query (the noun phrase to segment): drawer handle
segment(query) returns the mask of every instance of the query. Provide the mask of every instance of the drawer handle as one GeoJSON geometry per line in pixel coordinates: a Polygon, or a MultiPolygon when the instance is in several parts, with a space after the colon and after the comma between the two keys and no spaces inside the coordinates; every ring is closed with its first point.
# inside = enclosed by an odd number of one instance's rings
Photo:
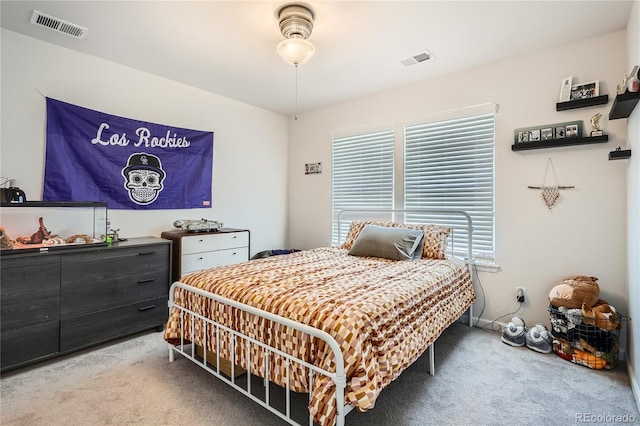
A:
{"type": "Polygon", "coordinates": [[[202,239],[200,239],[199,242],[204,242],[204,240],[202,239]]]}
{"type": "Polygon", "coordinates": [[[145,306],[140,308],[139,309],[140,312],[148,310],[153,309],[157,306],[155,305],[147,305],[149,306],[145,306]]]}
{"type": "Polygon", "coordinates": [[[156,280],[154,279],[142,279],[144,280],[139,280],[138,283],[141,284],[148,283],[156,280]]]}
{"type": "Polygon", "coordinates": [[[148,252],[140,252],[139,255],[142,256],[155,254],[155,251],[152,251],[148,252]]]}
{"type": "Polygon", "coordinates": [[[232,238],[235,239],[238,237],[234,235],[232,238]]]}

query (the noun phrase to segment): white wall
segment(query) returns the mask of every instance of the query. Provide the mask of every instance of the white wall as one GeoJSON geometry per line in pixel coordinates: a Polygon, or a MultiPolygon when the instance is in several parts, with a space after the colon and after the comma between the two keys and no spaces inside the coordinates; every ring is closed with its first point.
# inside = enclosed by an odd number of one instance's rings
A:
{"type": "Polygon", "coordinates": [[[0,156],[0,175],[16,179],[29,200],[42,200],[46,116],[45,99],[38,91],[49,97],[111,114],[152,122],[214,132],[213,208],[209,209],[139,211],[111,210],[109,216],[112,226],[121,230],[120,235],[126,237],[151,235],[159,237],[162,231],[171,229],[175,219],[198,219],[202,217],[222,221],[226,227],[246,228],[251,231],[251,255],[262,250],[284,247],[286,237],[287,169],[287,119],[283,116],[238,102],[147,73],[50,44],[2,29],[2,76],[2,98],[0,156]]]}
{"type": "MultiPolygon", "coordinates": [[[[298,121],[290,121],[289,170],[289,246],[307,248],[331,244],[331,134],[353,128],[372,128],[384,125],[401,125],[403,121],[415,121],[441,111],[494,101],[500,105],[496,120],[496,257],[501,269],[498,273],[481,273],[480,277],[487,297],[483,318],[491,320],[511,311],[517,286],[527,287],[528,301],[520,312],[529,325],[539,321],[548,325],[548,293],[555,284],[568,275],[581,274],[599,277],[601,296],[624,313],[628,313],[626,277],[626,161],[608,161],[608,152],[620,145],[626,145],[627,129],[624,120],[610,121],[603,119],[603,128],[610,138],[608,143],[559,148],[512,152],[513,132],[515,128],[584,119],[586,131],[590,130],[590,117],[599,111],[607,118],[616,87],[626,66],[626,31],[619,31],[586,40],[485,65],[324,108],[302,113],[298,121]],[[571,74],[579,83],[599,79],[601,93],[610,95],[609,105],[558,112],[555,107],[562,79],[571,74]],[[560,185],[576,185],[574,190],[562,191],[562,202],[550,212],[543,203],[539,192],[526,187],[542,184],[548,158],[552,158],[560,185]],[[323,174],[304,176],[304,162],[323,162],[323,174]]],[[[483,306],[479,299],[476,312],[483,306]]]]}
{"type": "MultiPolygon", "coordinates": [[[[628,332],[629,336],[629,367],[632,386],[638,407],[640,407],[640,327],[637,323],[640,318],[640,106],[637,106],[628,120],[628,146],[632,151],[632,157],[628,160],[627,181],[628,188],[627,201],[627,213],[628,227],[627,242],[628,252],[627,256],[630,315],[632,319],[629,323],[628,332]]],[[[636,65],[640,66],[640,0],[635,0],[627,27],[627,48],[628,58],[626,70],[630,70],[636,65]]]]}

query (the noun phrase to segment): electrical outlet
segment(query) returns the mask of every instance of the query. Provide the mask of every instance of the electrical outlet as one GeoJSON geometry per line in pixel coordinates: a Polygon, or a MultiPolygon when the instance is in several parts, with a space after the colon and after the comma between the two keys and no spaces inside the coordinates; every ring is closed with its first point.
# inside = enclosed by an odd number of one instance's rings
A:
{"type": "Polygon", "coordinates": [[[526,299],[526,288],[520,287],[516,287],[516,298],[517,302],[524,303],[526,299]]]}

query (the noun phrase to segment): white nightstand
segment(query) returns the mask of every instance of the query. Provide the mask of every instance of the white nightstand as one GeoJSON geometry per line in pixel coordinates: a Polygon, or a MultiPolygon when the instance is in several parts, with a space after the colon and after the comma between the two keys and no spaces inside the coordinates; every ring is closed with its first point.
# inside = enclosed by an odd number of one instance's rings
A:
{"type": "Polygon", "coordinates": [[[173,241],[173,257],[172,261],[173,281],[177,281],[184,275],[217,266],[239,263],[249,260],[250,234],[249,230],[224,228],[216,231],[194,233],[184,231],[179,229],[162,232],[161,237],[173,241]]]}

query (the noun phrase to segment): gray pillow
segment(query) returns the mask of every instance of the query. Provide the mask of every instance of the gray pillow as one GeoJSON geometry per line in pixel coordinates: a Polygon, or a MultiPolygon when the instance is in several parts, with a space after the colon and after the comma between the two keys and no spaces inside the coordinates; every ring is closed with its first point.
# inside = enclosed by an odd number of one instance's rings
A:
{"type": "Polygon", "coordinates": [[[392,227],[385,227],[374,225],[365,225],[353,244],[348,253],[355,256],[362,256],[379,257],[394,260],[411,260],[421,258],[422,251],[419,249],[423,243],[423,239],[424,235],[423,231],[404,228],[392,227]]]}

